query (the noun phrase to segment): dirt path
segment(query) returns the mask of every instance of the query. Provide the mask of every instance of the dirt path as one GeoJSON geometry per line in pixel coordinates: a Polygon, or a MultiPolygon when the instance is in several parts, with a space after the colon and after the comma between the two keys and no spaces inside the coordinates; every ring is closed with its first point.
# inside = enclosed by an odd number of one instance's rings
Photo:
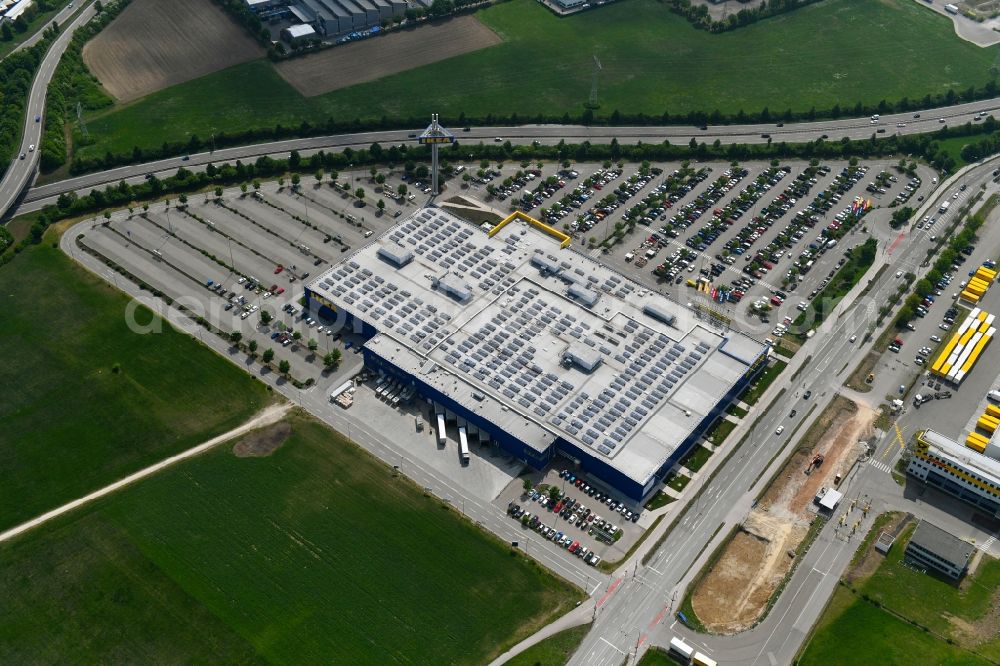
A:
{"type": "Polygon", "coordinates": [[[89,503],[113,493],[129,485],[163,470],[179,462],[199,455],[220,444],[258,428],[268,426],[281,420],[291,408],[291,403],[284,402],[268,406],[247,422],[231,430],[183,452],[167,458],[76,500],[72,501],[0,534],[0,543],[10,540],[32,529],[89,503]]]}

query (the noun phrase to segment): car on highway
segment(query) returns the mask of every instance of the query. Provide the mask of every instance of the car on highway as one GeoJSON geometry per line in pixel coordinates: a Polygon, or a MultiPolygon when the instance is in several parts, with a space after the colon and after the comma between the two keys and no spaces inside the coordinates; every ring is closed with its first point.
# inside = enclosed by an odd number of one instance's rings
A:
{"type": "Polygon", "coordinates": [[[41,117],[40,115],[36,115],[35,120],[36,123],[40,122],[41,117]]]}
{"type": "Polygon", "coordinates": [[[775,431],[775,434],[780,436],[783,432],[784,431],[784,427],[783,425],[779,425],[775,431]]]}
{"type": "Polygon", "coordinates": [[[20,159],[23,160],[25,159],[26,155],[26,154],[22,152],[20,155],[20,159]]]}
{"type": "Polygon", "coordinates": [[[803,395],[803,400],[807,400],[811,397],[812,393],[812,391],[811,390],[807,390],[803,395]]]}
{"type": "Polygon", "coordinates": [[[856,341],[857,337],[856,333],[855,335],[850,336],[849,341],[850,343],[854,343],[856,341]]]}
{"type": "Polygon", "coordinates": [[[35,146],[34,144],[30,144],[29,147],[29,152],[33,152],[35,150],[35,146]]]}

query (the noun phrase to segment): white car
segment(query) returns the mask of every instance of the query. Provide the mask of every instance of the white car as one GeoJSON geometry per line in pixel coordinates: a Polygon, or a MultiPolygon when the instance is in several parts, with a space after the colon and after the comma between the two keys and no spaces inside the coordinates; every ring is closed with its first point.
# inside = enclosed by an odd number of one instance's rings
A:
{"type": "Polygon", "coordinates": [[[853,335],[849,338],[849,342],[852,343],[853,343],[856,341],[857,337],[857,335],[853,335]]]}
{"type": "Polygon", "coordinates": [[[33,152],[35,148],[35,146],[34,144],[30,144],[29,147],[29,152],[33,152]]]}
{"type": "Polygon", "coordinates": [[[780,435],[782,434],[784,430],[784,426],[783,425],[779,425],[775,432],[776,435],[780,435]]]}

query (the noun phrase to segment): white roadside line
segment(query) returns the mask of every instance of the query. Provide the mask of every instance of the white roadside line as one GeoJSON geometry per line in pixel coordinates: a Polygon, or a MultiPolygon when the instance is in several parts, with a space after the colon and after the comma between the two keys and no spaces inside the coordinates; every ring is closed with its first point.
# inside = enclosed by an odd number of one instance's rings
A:
{"type": "Polygon", "coordinates": [[[268,407],[250,420],[236,428],[183,452],[167,458],[100,489],[43,514],[27,522],[10,529],[0,534],[0,543],[7,541],[64,514],[117,491],[128,485],[152,475],[179,462],[196,456],[224,442],[242,435],[251,430],[278,422],[291,409],[292,404],[287,402],[268,407]]]}

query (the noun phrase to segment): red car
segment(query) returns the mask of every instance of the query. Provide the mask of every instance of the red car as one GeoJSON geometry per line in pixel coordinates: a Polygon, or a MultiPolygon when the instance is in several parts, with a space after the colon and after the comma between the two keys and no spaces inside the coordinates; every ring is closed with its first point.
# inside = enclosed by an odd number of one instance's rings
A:
{"type": "Polygon", "coordinates": [[[279,265],[275,268],[274,273],[275,274],[280,274],[284,269],[285,268],[281,265],[279,265]]]}
{"type": "Polygon", "coordinates": [[[279,287],[274,293],[275,293],[278,295],[283,294],[285,291],[283,287],[279,287]]]}
{"type": "Polygon", "coordinates": [[[575,553],[577,549],[579,549],[580,545],[579,541],[573,541],[571,545],[570,545],[568,549],[570,553],[575,553]]]}

